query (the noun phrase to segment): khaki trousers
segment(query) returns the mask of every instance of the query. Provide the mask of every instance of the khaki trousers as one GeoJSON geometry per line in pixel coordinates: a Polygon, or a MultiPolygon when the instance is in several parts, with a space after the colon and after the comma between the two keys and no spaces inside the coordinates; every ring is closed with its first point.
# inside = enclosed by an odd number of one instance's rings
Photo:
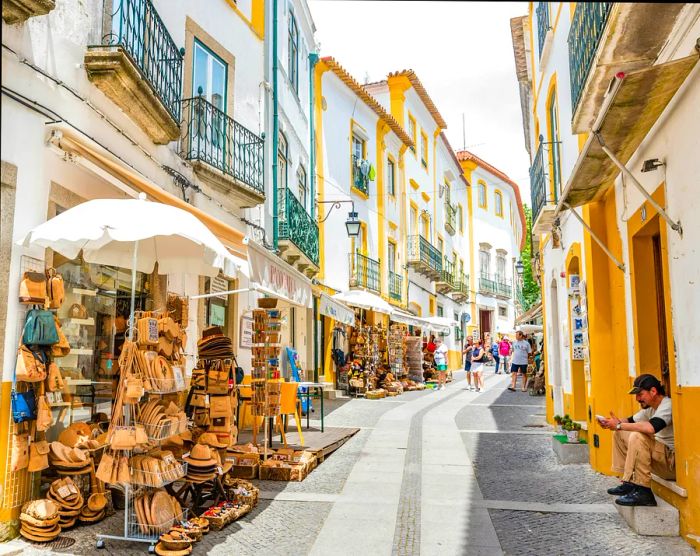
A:
{"type": "Polygon", "coordinates": [[[664,479],[675,480],[675,455],[674,451],[656,440],[653,435],[638,432],[622,431],[614,431],[613,436],[613,460],[612,469],[623,474],[622,480],[646,487],[651,487],[651,474],[653,473],[664,479]]]}

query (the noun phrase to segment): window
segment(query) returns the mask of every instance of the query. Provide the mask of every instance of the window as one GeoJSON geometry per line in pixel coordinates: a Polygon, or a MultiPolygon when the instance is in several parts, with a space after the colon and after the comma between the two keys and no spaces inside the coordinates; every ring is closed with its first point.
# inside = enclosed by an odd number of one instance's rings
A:
{"type": "Polygon", "coordinates": [[[364,158],[364,140],[353,133],[352,140],[352,151],[353,155],[356,159],[360,159],[360,160],[364,158]]]}
{"type": "Polygon", "coordinates": [[[560,193],[561,181],[560,159],[559,150],[559,129],[558,116],[556,104],[556,91],[553,91],[548,104],[549,142],[551,142],[550,159],[552,180],[551,184],[552,190],[553,202],[557,202],[558,197],[560,193]]]}
{"type": "Polygon", "coordinates": [[[478,206],[481,208],[487,208],[486,185],[485,183],[481,182],[478,185],[478,206]]]}
{"type": "Polygon", "coordinates": [[[444,315],[444,310],[442,305],[438,304],[437,307],[437,316],[439,317],[443,317],[444,315]]]}
{"type": "Polygon", "coordinates": [[[418,233],[418,210],[416,206],[412,205],[410,208],[410,229],[412,234],[417,235],[418,233]]]}
{"type": "Polygon", "coordinates": [[[446,179],[444,186],[445,203],[449,205],[451,204],[451,191],[449,182],[446,179]]]}
{"type": "Polygon", "coordinates": [[[281,190],[287,187],[287,140],[283,133],[280,130],[278,138],[278,186],[281,190]]]}
{"type": "Polygon", "coordinates": [[[395,164],[391,159],[387,159],[387,189],[389,195],[395,196],[395,164]]]}
{"type": "Polygon", "coordinates": [[[495,197],[495,212],[497,216],[503,217],[503,201],[502,194],[500,191],[496,191],[494,195],[495,197]]]}
{"type": "Polygon", "coordinates": [[[498,316],[502,318],[507,318],[508,316],[508,307],[499,305],[498,308],[498,316]]]}
{"type": "Polygon", "coordinates": [[[388,270],[391,272],[395,272],[395,268],[396,246],[393,241],[389,241],[387,250],[388,270]]]}
{"type": "Polygon", "coordinates": [[[460,234],[464,232],[463,217],[463,208],[461,204],[458,204],[458,222],[460,234]]]}
{"type": "Polygon", "coordinates": [[[299,35],[296,21],[291,11],[290,12],[289,20],[288,47],[288,54],[289,58],[288,63],[288,76],[294,90],[298,95],[298,49],[299,35]]]}
{"type": "Polygon", "coordinates": [[[426,169],[428,164],[428,139],[427,135],[423,132],[421,132],[421,163],[426,169]]]}
{"type": "Polygon", "coordinates": [[[427,214],[423,213],[422,215],[421,213],[422,235],[423,237],[428,240],[430,239],[430,233],[429,218],[427,214]]]}
{"type": "Polygon", "coordinates": [[[497,254],[497,260],[496,281],[500,283],[504,283],[506,276],[506,259],[505,255],[497,254]]]}
{"type": "Polygon", "coordinates": [[[194,62],[193,73],[194,75],[192,96],[201,96],[211,104],[221,111],[225,112],[227,73],[227,64],[197,40],[194,41],[194,62]]]}
{"type": "Polygon", "coordinates": [[[438,244],[437,246],[440,253],[443,254],[444,244],[443,239],[439,237],[438,240],[438,244]]]}
{"type": "Polygon", "coordinates": [[[482,276],[488,278],[490,271],[490,253],[485,250],[480,250],[479,254],[480,268],[480,272],[482,276]]]}
{"type": "Polygon", "coordinates": [[[413,140],[414,145],[410,147],[415,153],[416,133],[416,123],[415,119],[409,112],[408,119],[408,135],[413,140]]]}
{"type": "Polygon", "coordinates": [[[306,172],[303,166],[300,165],[297,171],[298,195],[298,199],[306,211],[307,208],[307,179],[306,172]]]}

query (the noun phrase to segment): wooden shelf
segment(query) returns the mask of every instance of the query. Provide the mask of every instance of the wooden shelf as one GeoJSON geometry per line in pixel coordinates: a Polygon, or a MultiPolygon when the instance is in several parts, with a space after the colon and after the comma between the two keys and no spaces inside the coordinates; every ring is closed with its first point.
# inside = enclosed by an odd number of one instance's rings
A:
{"type": "Polygon", "coordinates": [[[94,326],[95,322],[94,318],[81,319],[75,318],[68,318],[63,321],[68,324],[72,324],[90,326],[94,326]]]}
{"type": "Polygon", "coordinates": [[[76,294],[90,296],[96,296],[98,292],[98,290],[91,290],[80,288],[74,288],[73,287],[72,292],[76,294]]]}
{"type": "Polygon", "coordinates": [[[70,355],[91,355],[95,354],[93,349],[79,348],[74,349],[72,348],[69,354],[70,355]]]}

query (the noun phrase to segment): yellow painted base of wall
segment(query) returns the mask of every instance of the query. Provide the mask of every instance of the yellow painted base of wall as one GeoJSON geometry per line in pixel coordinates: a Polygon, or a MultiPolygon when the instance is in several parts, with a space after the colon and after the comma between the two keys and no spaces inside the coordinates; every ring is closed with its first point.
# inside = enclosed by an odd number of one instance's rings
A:
{"type": "Polygon", "coordinates": [[[448,369],[452,371],[460,370],[462,367],[462,360],[461,351],[451,350],[448,353],[448,369]]]}

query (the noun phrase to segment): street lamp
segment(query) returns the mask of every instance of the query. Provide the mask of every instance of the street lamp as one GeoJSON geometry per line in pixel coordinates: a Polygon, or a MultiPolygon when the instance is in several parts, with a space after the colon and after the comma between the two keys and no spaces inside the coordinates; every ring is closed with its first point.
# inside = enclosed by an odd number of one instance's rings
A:
{"type": "Polygon", "coordinates": [[[521,260],[518,260],[516,263],[515,268],[517,273],[521,278],[522,276],[524,271],[524,267],[521,260]]]}
{"type": "Polygon", "coordinates": [[[325,222],[328,218],[334,208],[340,208],[342,203],[351,203],[352,207],[350,212],[348,213],[348,217],[345,223],[347,233],[349,237],[357,237],[359,236],[361,224],[358,218],[358,214],[354,208],[354,201],[350,200],[335,200],[331,201],[316,201],[317,204],[332,204],[327,214],[319,223],[325,222]]]}

